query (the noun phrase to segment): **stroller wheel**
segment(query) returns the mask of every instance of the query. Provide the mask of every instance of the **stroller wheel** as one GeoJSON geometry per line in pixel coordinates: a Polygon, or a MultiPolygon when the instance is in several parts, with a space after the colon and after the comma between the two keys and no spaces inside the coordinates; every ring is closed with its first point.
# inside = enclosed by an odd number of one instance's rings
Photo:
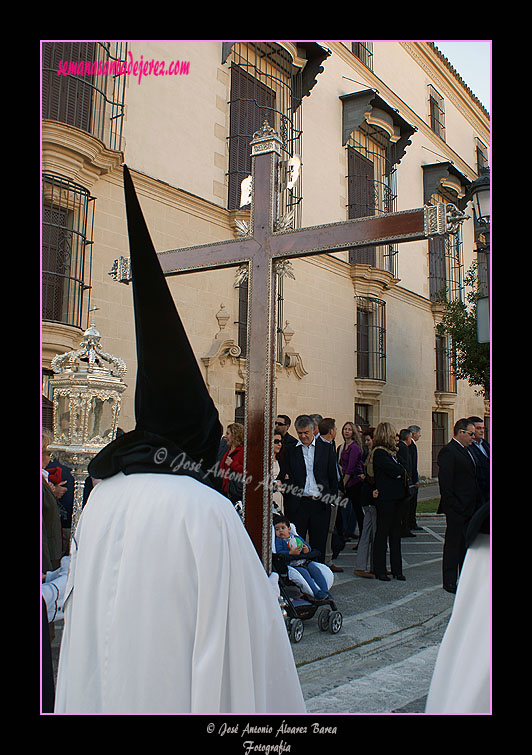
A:
{"type": "Polygon", "coordinates": [[[320,631],[324,632],[328,630],[330,621],[331,613],[330,609],[327,608],[319,612],[318,619],[318,626],[320,631]]]}
{"type": "Polygon", "coordinates": [[[297,644],[301,639],[303,635],[304,629],[303,621],[298,618],[294,619],[290,622],[290,628],[289,632],[291,641],[297,644]]]}
{"type": "Polygon", "coordinates": [[[331,634],[335,634],[339,632],[342,626],[343,618],[342,614],[338,611],[332,611],[329,617],[329,624],[328,628],[331,634]]]}

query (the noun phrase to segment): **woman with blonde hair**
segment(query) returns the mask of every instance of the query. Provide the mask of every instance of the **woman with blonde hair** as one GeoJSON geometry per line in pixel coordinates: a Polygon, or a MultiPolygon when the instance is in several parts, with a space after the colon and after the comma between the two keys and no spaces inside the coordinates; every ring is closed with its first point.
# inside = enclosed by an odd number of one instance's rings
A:
{"type": "Polygon", "coordinates": [[[242,500],[243,490],[244,454],[244,425],[235,422],[228,425],[225,437],[229,447],[223,457],[220,465],[220,469],[222,473],[222,493],[234,503],[242,500]]]}
{"type": "Polygon", "coordinates": [[[377,523],[373,549],[373,565],[376,578],[382,581],[390,581],[386,571],[386,549],[389,542],[391,572],[394,578],[403,581],[405,580],[402,570],[401,537],[401,505],[407,494],[407,486],[406,471],[397,459],[396,429],[388,422],[382,422],[377,426],[374,436],[372,448],[366,464],[367,475],[374,479],[379,496],[375,499],[377,514],[377,523]]]}

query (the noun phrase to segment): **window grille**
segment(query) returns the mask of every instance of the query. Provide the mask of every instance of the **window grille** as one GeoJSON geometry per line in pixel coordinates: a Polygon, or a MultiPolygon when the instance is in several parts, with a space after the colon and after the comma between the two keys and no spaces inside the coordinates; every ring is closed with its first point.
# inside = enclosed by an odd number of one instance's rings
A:
{"type": "MultiPolygon", "coordinates": [[[[290,54],[281,46],[275,43],[233,43],[230,61],[231,80],[228,188],[228,209],[237,209],[240,204],[240,187],[242,180],[251,174],[250,140],[266,119],[282,139],[281,152],[282,161],[301,153],[301,107],[302,94],[301,77],[292,74],[292,60],[290,54]]],[[[281,192],[279,216],[295,209],[295,227],[299,227],[301,219],[301,175],[294,186],[281,192]]]]}
{"type": "Polygon", "coordinates": [[[430,123],[431,128],[444,142],[446,137],[445,125],[445,121],[444,98],[429,84],[429,101],[430,123]]]}
{"type": "Polygon", "coordinates": [[[277,319],[276,332],[276,361],[282,364],[283,354],[283,343],[284,345],[283,332],[284,302],[283,285],[284,277],[280,275],[277,275],[277,311],[276,315],[277,319]]]}
{"type": "Polygon", "coordinates": [[[452,342],[449,336],[436,334],[436,344],[435,348],[436,362],[436,392],[457,393],[457,388],[454,365],[455,359],[455,355],[452,342]]]}
{"type": "Polygon", "coordinates": [[[480,139],[476,138],[476,150],[477,168],[477,172],[479,175],[485,170],[489,167],[489,152],[488,148],[480,139]]]}
{"type": "Polygon", "coordinates": [[[245,424],[245,392],[237,390],[235,393],[235,406],[234,421],[243,425],[245,424]]]}
{"type": "MultiPolygon", "coordinates": [[[[245,280],[237,286],[238,296],[238,319],[235,323],[237,327],[238,344],[241,350],[241,357],[247,358],[247,326],[248,304],[248,281],[245,280]]],[[[282,365],[283,360],[283,345],[284,347],[283,333],[284,311],[283,276],[276,274],[277,282],[276,343],[276,361],[282,365]]]]}
{"type": "Polygon", "coordinates": [[[369,41],[362,42],[352,42],[352,50],[353,54],[371,70],[373,70],[373,42],[369,41]]]}
{"type": "Polygon", "coordinates": [[[43,174],[42,247],[42,319],[57,322],[82,328],[83,294],[89,288],[84,281],[90,279],[94,197],[83,187],[65,178],[51,174],[43,174]]]}
{"type": "MultiPolygon", "coordinates": [[[[429,288],[431,302],[443,302],[463,299],[463,257],[462,230],[460,225],[456,233],[441,237],[431,237],[428,242],[429,252],[429,288]]],[[[433,203],[443,202],[449,203],[449,199],[445,194],[436,192],[433,196],[433,203]]]]}
{"type": "Polygon", "coordinates": [[[437,460],[439,452],[448,441],[448,416],[446,413],[438,412],[432,412],[432,469],[431,476],[434,478],[438,477],[439,467],[437,460]]]}
{"type": "MultiPolygon", "coordinates": [[[[233,43],[229,59],[231,79],[228,189],[228,210],[238,209],[240,205],[240,189],[242,180],[251,174],[250,140],[266,119],[281,137],[281,161],[301,154],[301,114],[302,86],[301,77],[292,74],[292,57],[282,46],[275,43],[242,43],[233,43]]],[[[278,213],[279,217],[294,210],[294,227],[301,227],[301,174],[295,185],[280,192],[278,213]]],[[[248,282],[244,281],[238,287],[238,342],[243,357],[247,357],[247,316],[248,282]]],[[[281,362],[283,345],[282,328],[284,320],[283,311],[283,285],[281,276],[277,276],[277,325],[276,360],[281,362]]]]}
{"type": "MultiPolygon", "coordinates": [[[[364,122],[359,128],[353,132],[347,144],[348,162],[348,218],[358,218],[393,212],[397,209],[396,169],[394,152],[395,146],[381,129],[364,122]]],[[[389,245],[357,247],[349,251],[350,264],[363,263],[388,271],[397,277],[397,267],[398,245],[389,245]]]]}
{"type": "Polygon", "coordinates": [[[238,319],[235,323],[237,326],[237,333],[238,345],[241,351],[241,357],[247,358],[247,331],[248,309],[248,280],[246,279],[237,286],[238,298],[238,319]]]}
{"type": "Polygon", "coordinates": [[[371,426],[370,417],[370,412],[371,408],[369,404],[363,404],[355,403],[355,423],[361,427],[365,431],[371,426]]]}
{"type": "Polygon", "coordinates": [[[53,432],[53,392],[50,383],[54,373],[51,369],[42,369],[42,427],[47,429],[53,432]]]}
{"type": "Polygon", "coordinates": [[[386,337],[385,302],[372,297],[357,296],[357,320],[356,324],[357,334],[357,378],[368,378],[386,381],[386,337]]]}
{"type": "Polygon", "coordinates": [[[44,42],[42,48],[42,118],[74,126],[98,138],[110,149],[121,150],[126,76],[119,73],[121,61],[126,62],[127,54],[127,42],[44,42]],[[68,64],[73,73],[59,74],[61,61],[68,64]]]}

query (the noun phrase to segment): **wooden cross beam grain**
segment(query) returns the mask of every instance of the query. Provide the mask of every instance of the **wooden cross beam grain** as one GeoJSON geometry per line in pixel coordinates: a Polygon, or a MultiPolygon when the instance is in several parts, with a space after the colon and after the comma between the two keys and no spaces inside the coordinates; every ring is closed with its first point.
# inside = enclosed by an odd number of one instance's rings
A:
{"type": "MultiPolygon", "coordinates": [[[[362,246],[390,244],[423,239],[452,231],[452,222],[457,220],[445,204],[293,230],[278,230],[278,189],[281,139],[266,122],[251,141],[252,154],[252,194],[249,230],[245,236],[231,240],[161,252],[158,256],[164,274],[169,276],[196,271],[247,265],[248,287],[248,330],[245,429],[245,477],[250,481],[245,487],[244,500],[245,526],[268,573],[271,567],[271,492],[266,482],[271,480],[275,357],[275,336],[276,266],[286,260],[362,246]]],[[[119,272],[123,257],[109,273],[122,282],[128,282],[128,274],[119,272]]]]}

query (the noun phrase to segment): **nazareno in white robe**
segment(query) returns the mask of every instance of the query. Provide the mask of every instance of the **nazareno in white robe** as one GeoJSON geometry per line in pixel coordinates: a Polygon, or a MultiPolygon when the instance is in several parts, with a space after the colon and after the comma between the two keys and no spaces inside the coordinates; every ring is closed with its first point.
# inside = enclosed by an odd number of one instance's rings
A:
{"type": "Polygon", "coordinates": [[[95,485],[79,520],[73,545],[64,609],[65,621],[58,670],[55,713],[158,714],[201,713],[306,713],[288,634],[277,599],[255,549],[231,501],[191,477],[181,475],[120,473],[95,485]]]}
{"type": "Polygon", "coordinates": [[[433,714],[490,714],[491,648],[491,618],[490,535],[479,533],[468,549],[463,564],[451,616],[439,649],[424,713],[433,714]]]}

